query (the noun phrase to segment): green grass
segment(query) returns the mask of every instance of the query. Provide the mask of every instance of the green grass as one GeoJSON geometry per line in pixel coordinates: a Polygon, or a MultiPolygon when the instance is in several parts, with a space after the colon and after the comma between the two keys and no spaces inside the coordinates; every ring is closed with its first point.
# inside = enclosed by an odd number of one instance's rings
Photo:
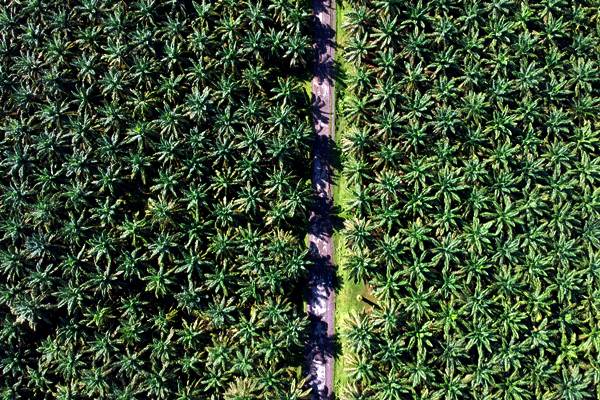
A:
{"type": "MultiPolygon", "coordinates": [[[[334,260],[337,267],[340,288],[336,294],[335,331],[340,341],[341,352],[337,358],[335,364],[334,378],[335,392],[339,398],[340,390],[348,384],[350,380],[346,372],[345,359],[344,355],[348,345],[344,339],[344,333],[345,322],[350,314],[364,309],[366,305],[357,299],[357,295],[367,295],[367,288],[364,284],[352,282],[349,278],[348,271],[344,269],[345,261],[347,257],[347,249],[343,235],[336,232],[333,237],[334,245],[334,260]]],[[[335,58],[337,66],[341,71],[341,77],[351,67],[344,59],[343,54],[340,50],[344,45],[346,38],[346,34],[342,28],[344,16],[348,10],[348,4],[340,2],[337,4],[336,27],[338,49],[335,58]]],[[[340,110],[341,101],[344,97],[344,85],[336,81],[336,90],[335,94],[336,124],[335,136],[337,145],[340,146],[348,124],[340,110]]],[[[334,185],[334,204],[342,210],[347,203],[351,196],[345,178],[340,175],[334,185]]],[[[345,217],[343,211],[341,217],[345,217]]]]}
{"type": "Polygon", "coordinates": [[[310,99],[312,95],[312,81],[313,80],[309,79],[305,81],[304,82],[303,87],[309,98],[310,99]]]}
{"type": "Polygon", "coordinates": [[[345,322],[350,314],[362,310],[365,304],[357,299],[357,295],[365,295],[367,291],[365,285],[361,283],[355,283],[349,280],[347,271],[343,268],[346,255],[346,248],[344,244],[344,238],[337,233],[334,237],[335,261],[338,268],[338,277],[341,282],[341,286],[336,295],[335,323],[336,325],[335,330],[340,341],[340,353],[335,362],[334,379],[334,383],[335,391],[339,397],[340,390],[347,385],[350,381],[346,371],[345,359],[344,354],[346,354],[348,345],[343,336],[345,322]]]}

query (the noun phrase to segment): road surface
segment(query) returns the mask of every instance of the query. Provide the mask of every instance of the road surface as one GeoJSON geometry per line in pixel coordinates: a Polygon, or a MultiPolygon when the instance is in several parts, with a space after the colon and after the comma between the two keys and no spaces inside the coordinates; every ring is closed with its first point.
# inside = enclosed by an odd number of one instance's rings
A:
{"type": "Polygon", "coordinates": [[[318,198],[310,216],[310,227],[309,236],[310,250],[314,263],[309,275],[308,311],[311,322],[311,338],[308,351],[308,357],[310,384],[313,390],[312,400],[333,399],[334,345],[334,309],[335,305],[333,255],[331,208],[333,201],[333,173],[331,165],[331,153],[335,127],[334,114],[334,90],[333,86],[334,66],[335,32],[336,17],[335,12],[335,0],[312,0],[314,14],[316,59],[312,84],[313,123],[316,137],[313,152],[313,165],[312,174],[313,188],[318,198]]]}

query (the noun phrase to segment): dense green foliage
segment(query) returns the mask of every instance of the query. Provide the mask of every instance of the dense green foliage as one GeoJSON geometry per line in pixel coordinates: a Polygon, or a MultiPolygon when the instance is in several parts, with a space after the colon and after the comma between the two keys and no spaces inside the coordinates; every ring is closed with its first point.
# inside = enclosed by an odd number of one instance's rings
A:
{"type": "Polygon", "coordinates": [[[344,24],[348,37],[342,58],[349,61],[342,111],[350,126],[343,134],[343,171],[352,192],[352,201],[343,205],[350,217],[343,231],[351,253],[343,267],[357,280],[367,282],[378,305],[351,318],[343,335],[353,352],[346,354],[351,384],[342,392],[342,399],[476,399],[535,400],[600,398],[600,70],[600,6],[598,1],[537,0],[433,1],[351,0],[344,24]]]}
{"type": "Polygon", "coordinates": [[[304,240],[310,195],[309,174],[311,132],[307,97],[303,89],[310,47],[307,27],[309,7],[296,0],[231,1],[103,0],[68,1],[2,0],[0,10],[0,399],[297,399],[305,397],[301,374],[307,323],[298,286],[304,276],[307,260],[304,240]]]}

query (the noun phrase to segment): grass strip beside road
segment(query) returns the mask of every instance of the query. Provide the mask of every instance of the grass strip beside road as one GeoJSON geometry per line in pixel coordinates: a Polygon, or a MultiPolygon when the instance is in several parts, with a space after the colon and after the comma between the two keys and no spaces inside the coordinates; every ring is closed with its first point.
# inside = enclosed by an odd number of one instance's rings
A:
{"type": "MultiPolygon", "coordinates": [[[[347,318],[353,312],[359,312],[365,308],[365,304],[358,300],[358,296],[367,294],[366,284],[356,283],[349,279],[348,271],[344,268],[348,253],[345,239],[341,232],[335,232],[333,239],[334,249],[334,261],[337,268],[337,276],[340,283],[336,293],[335,326],[336,335],[339,341],[340,351],[335,361],[334,385],[336,397],[341,399],[340,395],[343,389],[350,381],[346,371],[345,358],[349,348],[344,335],[347,318]]],[[[343,28],[343,20],[350,6],[340,0],[337,4],[336,25],[337,48],[335,60],[338,73],[336,79],[335,103],[336,117],[336,143],[339,149],[348,125],[342,110],[342,102],[344,97],[345,86],[342,81],[351,66],[344,59],[343,49],[346,39],[346,34],[343,28]]],[[[340,217],[347,217],[344,211],[348,201],[351,197],[346,180],[338,170],[334,187],[334,204],[341,212],[340,217]]]]}

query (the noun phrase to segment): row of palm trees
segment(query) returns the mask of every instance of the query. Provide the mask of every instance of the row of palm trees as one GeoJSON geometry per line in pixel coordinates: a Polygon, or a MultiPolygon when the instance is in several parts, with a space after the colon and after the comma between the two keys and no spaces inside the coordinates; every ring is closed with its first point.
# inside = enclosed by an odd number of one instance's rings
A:
{"type": "Polygon", "coordinates": [[[309,170],[310,138],[309,101],[302,87],[310,49],[307,5],[293,0],[231,1],[190,1],[137,0],[132,2],[97,0],[65,1],[9,1],[0,8],[0,100],[2,111],[0,151],[0,399],[302,399],[308,397],[302,371],[308,321],[302,309],[300,286],[308,264],[304,240],[310,196],[309,170]]]}
{"type": "Polygon", "coordinates": [[[342,133],[343,175],[351,197],[342,207],[347,219],[342,234],[349,253],[342,266],[353,281],[365,283],[370,293],[364,309],[342,322],[348,382],[339,395],[345,399],[596,399],[600,385],[600,321],[598,317],[600,286],[599,164],[600,144],[597,129],[599,42],[597,28],[599,7],[594,2],[536,1],[371,1],[352,0],[345,3],[343,58],[348,61],[340,108],[346,129],[342,133]]]}

